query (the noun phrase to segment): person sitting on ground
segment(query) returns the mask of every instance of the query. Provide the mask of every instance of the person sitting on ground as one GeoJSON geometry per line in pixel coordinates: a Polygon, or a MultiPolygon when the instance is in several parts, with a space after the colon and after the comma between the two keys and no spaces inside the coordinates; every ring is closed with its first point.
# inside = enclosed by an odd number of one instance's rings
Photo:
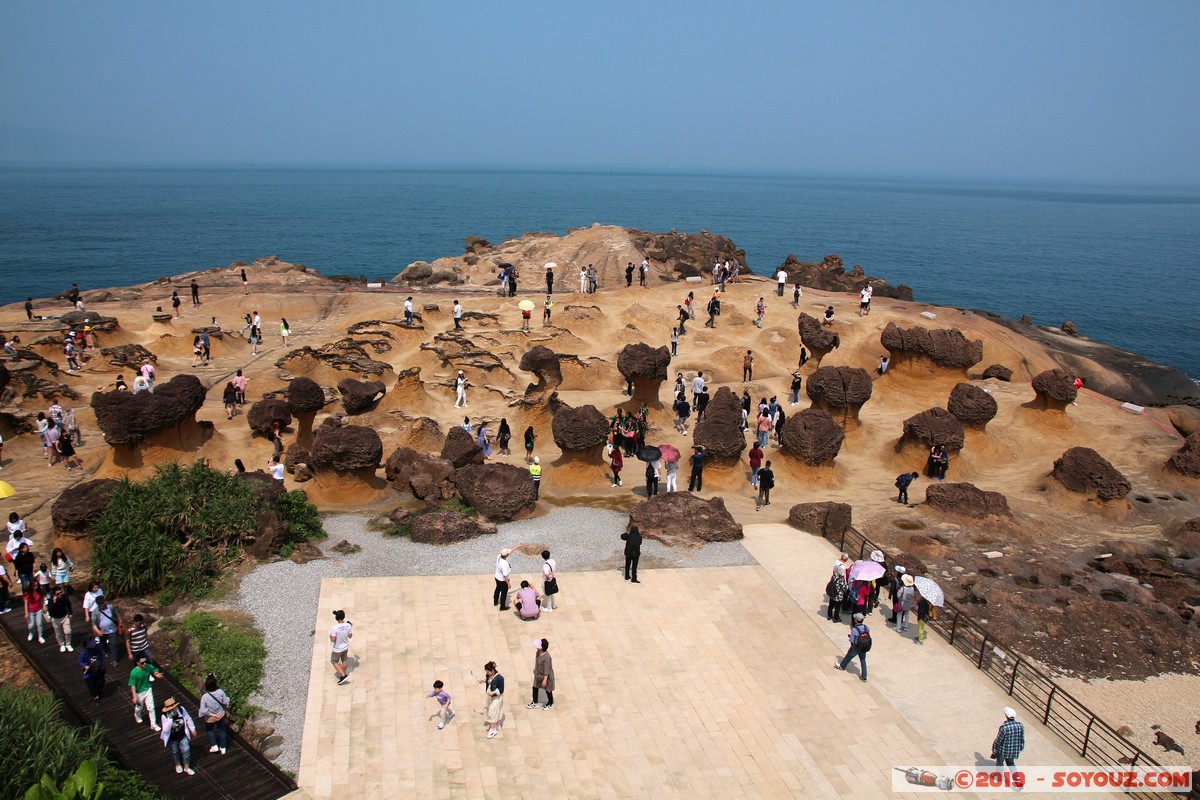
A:
{"type": "Polygon", "coordinates": [[[832,305],[829,305],[824,313],[823,325],[828,326],[833,326],[835,313],[832,305]]]}
{"type": "Polygon", "coordinates": [[[515,607],[515,615],[524,620],[536,620],[541,614],[541,600],[540,596],[527,580],[523,580],[516,594],[515,607]]]}

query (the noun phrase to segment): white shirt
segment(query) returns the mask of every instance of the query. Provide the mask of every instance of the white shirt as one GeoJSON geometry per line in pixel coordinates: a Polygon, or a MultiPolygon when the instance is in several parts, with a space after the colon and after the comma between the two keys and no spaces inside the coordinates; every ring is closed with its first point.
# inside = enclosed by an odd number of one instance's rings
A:
{"type": "Polygon", "coordinates": [[[334,625],[331,630],[332,644],[332,652],[337,653],[347,652],[350,640],[352,634],[352,625],[344,621],[334,625]]]}
{"type": "Polygon", "coordinates": [[[547,559],[543,565],[543,572],[544,580],[548,580],[556,574],[556,561],[553,559],[547,559]]]}
{"type": "Polygon", "coordinates": [[[15,556],[18,551],[21,544],[27,544],[32,545],[31,541],[22,535],[15,536],[10,535],[6,548],[6,553],[11,556],[15,556]]]}
{"type": "Polygon", "coordinates": [[[96,593],[88,592],[84,594],[83,606],[84,610],[90,615],[94,615],[97,607],[98,598],[103,597],[103,590],[99,589],[96,593]]]}
{"type": "Polygon", "coordinates": [[[507,580],[511,572],[511,567],[504,557],[498,556],[496,561],[495,572],[494,576],[496,580],[503,581],[507,580]]]}
{"type": "Polygon", "coordinates": [[[15,522],[8,522],[6,523],[9,536],[12,537],[14,533],[26,531],[26,525],[24,520],[19,519],[15,522]]]}
{"type": "Polygon", "coordinates": [[[699,394],[704,390],[705,382],[701,376],[697,376],[692,381],[692,389],[694,394],[699,394]]]}
{"type": "Polygon", "coordinates": [[[274,479],[281,482],[284,480],[285,472],[285,465],[281,463],[277,463],[269,466],[269,471],[274,479]]]}
{"type": "Polygon", "coordinates": [[[787,272],[781,269],[777,274],[777,279],[778,283],[782,284],[786,283],[787,279],[787,272]]]}
{"type": "Polygon", "coordinates": [[[453,309],[454,318],[461,318],[463,311],[461,304],[456,304],[453,309]]]}
{"type": "Polygon", "coordinates": [[[860,303],[868,303],[871,298],[871,293],[868,289],[864,288],[860,293],[860,303]]]}
{"type": "Polygon", "coordinates": [[[642,264],[641,265],[641,269],[643,272],[648,271],[648,260],[643,260],[642,264]]]}
{"type": "Polygon", "coordinates": [[[261,327],[261,316],[255,313],[253,320],[253,325],[257,328],[261,327]]]}
{"type": "Polygon", "coordinates": [[[404,309],[406,313],[413,313],[413,304],[411,300],[406,300],[404,303],[404,309]]]}

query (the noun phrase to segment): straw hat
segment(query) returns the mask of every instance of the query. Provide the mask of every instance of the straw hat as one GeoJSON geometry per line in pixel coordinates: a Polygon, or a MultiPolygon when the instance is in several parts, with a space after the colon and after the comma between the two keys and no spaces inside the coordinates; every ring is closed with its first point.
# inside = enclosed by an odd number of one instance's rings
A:
{"type": "Polygon", "coordinates": [[[163,705],[163,713],[169,713],[179,706],[179,703],[172,697],[168,697],[165,701],[163,705]]]}
{"type": "Polygon", "coordinates": [[[911,575],[905,574],[902,577],[902,581],[905,586],[914,586],[914,579],[911,575]]]}

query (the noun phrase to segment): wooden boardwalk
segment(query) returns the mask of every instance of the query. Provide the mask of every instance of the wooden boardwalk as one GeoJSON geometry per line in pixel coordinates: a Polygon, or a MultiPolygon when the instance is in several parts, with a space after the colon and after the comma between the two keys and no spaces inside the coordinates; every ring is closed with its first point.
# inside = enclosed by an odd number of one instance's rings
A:
{"type": "Polygon", "coordinates": [[[192,741],[192,765],[196,775],[176,774],[170,755],[158,735],[146,724],[137,725],[134,719],[127,682],[132,663],[126,658],[108,670],[102,702],[94,703],[84,684],[77,659],[86,637],[79,602],[73,602],[77,609],[72,621],[74,653],[60,653],[48,621],[44,629],[46,645],[28,641],[24,615],[19,607],[0,617],[0,626],[66,706],[71,716],[87,725],[97,722],[103,731],[112,757],[123,767],[138,772],[166,796],[179,799],[274,800],[293,792],[296,783],[230,729],[226,755],[210,754],[203,721],[197,716],[198,699],[168,675],[153,684],[158,709],[169,695],[182,704],[196,722],[197,735],[192,741]]]}

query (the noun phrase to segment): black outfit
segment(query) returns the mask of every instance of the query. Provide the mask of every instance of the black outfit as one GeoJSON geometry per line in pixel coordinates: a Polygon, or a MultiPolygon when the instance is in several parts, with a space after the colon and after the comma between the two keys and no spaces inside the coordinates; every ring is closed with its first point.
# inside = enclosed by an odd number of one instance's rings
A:
{"type": "Polygon", "coordinates": [[[709,317],[708,321],[705,323],[705,327],[715,328],[715,318],[720,312],[720,305],[718,300],[714,297],[708,304],[707,309],[709,317]]]}
{"type": "Polygon", "coordinates": [[[24,306],[27,316],[28,320],[33,320],[33,307],[32,303],[27,301],[24,306]]]}
{"type": "Polygon", "coordinates": [[[508,585],[506,581],[496,579],[493,600],[494,606],[499,606],[501,611],[507,610],[508,606],[507,600],[508,590],[508,585]]]}
{"type": "Polygon", "coordinates": [[[696,399],[697,421],[703,419],[704,413],[709,401],[709,395],[703,391],[696,399]]]}
{"type": "Polygon", "coordinates": [[[678,328],[680,337],[686,334],[685,326],[688,319],[690,318],[686,309],[680,309],[679,322],[678,328]]]}
{"type": "Polygon", "coordinates": [[[5,573],[4,575],[0,575],[0,611],[7,610],[9,603],[9,589],[11,584],[5,573]]]}
{"type": "Polygon", "coordinates": [[[223,393],[223,403],[226,405],[236,405],[238,402],[238,390],[230,384],[226,388],[223,393]]]}
{"type": "Polygon", "coordinates": [[[628,288],[632,286],[632,283],[634,267],[630,265],[626,268],[625,272],[627,287],[628,288]]]}
{"type": "Polygon", "coordinates": [[[802,366],[806,363],[809,358],[808,352],[804,346],[802,346],[800,352],[799,364],[802,366]]]}
{"type": "Polygon", "coordinates": [[[908,504],[908,490],[913,480],[911,473],[902,473],[896,480],[896,486],[898,489],[898,502],[904,504],[908,504]]]}
{"type": "Polygon", "coordinates": [[[191,290],[191,294],[193,305],[196,306],[200,305],[199,294],[199,287],[197,283],[193,281],[190,286],[191,290]]]}
{"type": "Polygon", "coordinates": [[[641,533],[632,531],[621,535],[621,538],[626,542],[624,550],[625,558],[624,576],[626,580],[630,580],[635,583],[639,582],[637,576],[637,567],[640,556],[640,550],[642,539],[641,533]]]}
{"type": "Polygon", "coordinates": [[[27,583],[32,581],[32,577],[34,572],[35,556],[32,552],[27,551],[23,553],[19,552],[13,557],[14,567],[18,575],[22,580],[22,589],[27,583]]]}
{"type": "Polygon", "coordinates": [[[646,480],[647,498],[657,496],[658,490],[659,479],[652,463],[648,463],[645,474],[646,480]]]}
{"type": "Polygon", "coordinates": [[[688,491],[702,491],[702,487],[704,456],[703,452],[697,452],[690,457],[691,467],[689,482],[688,491]]]}
{"type": "Polygon", "coordinates": [[[553,294],[553,287],[554,277],[552,272],[547,271],[546,276],[546,286],[547,294],[553,294]]]}
{"type": "Polygon", "coordinates": [[[762,467],[757,474],[761,494],[765,505],[770,505],[770,492],[775,484],[773,470],[767,467],[762,467]]]}

